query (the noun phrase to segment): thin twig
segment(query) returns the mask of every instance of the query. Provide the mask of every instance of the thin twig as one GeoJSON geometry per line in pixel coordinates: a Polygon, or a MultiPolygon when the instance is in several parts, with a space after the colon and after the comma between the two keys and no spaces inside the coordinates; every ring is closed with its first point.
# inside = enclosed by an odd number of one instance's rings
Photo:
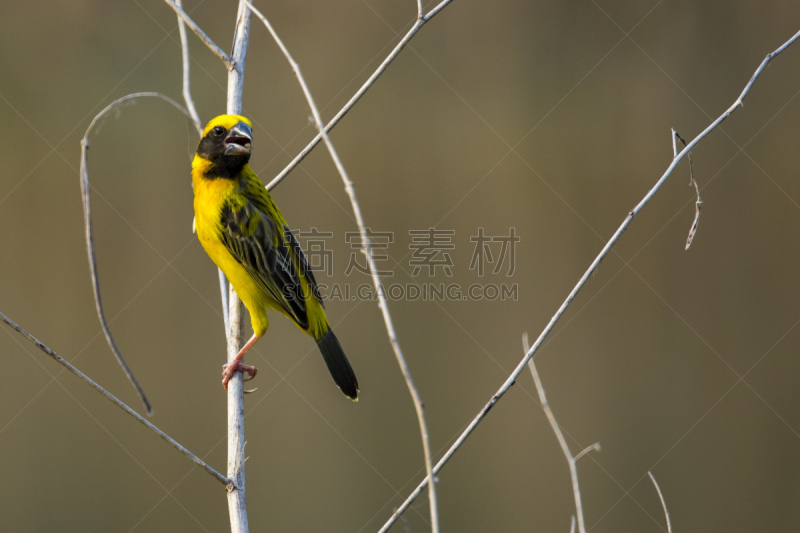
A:
{"type": "MultiPolygon", "coordinates": [[[[228,477],[233,481],[228,490],[228,505],[232,533],[248,533],[248,522],[245,493],[245,460],[244,397],[243,376],[241,372],[236,372],[228,384],[228,477]]],[[[228,70],[227,104],[226,109],[227,113],[233,115],[241,115],[244,71],[250,28],[250,12],[246,5],[240,0],[238,6],[232,53],[233,67],[228,70]]],[[[242,303],[231,285],[229,293],[229,328],[227,347],[227,362],[232,363],[242,345],[242,334],[244,327],[244,315],[242,303]]]]}
{"type": "Polygon", "coordinates": [[[663,510],[665,515],[668,533],[672,533],[671,522],[670,517],[661,489],[653,475],[649,470],[648,475],[652,482],[655,487],[662,505],[663,510]]]}
{"type": "Polygon", "coordinates": [[[432,533],[438,533],[438,509],[428,431],[422,402],[414,383],[398,342],[384,293],[381,289],[381,282],[373,259],[371,247],[353,185],[326,131],[317,107],[298,65],[294,60],[286,47],[264,15],[247,0],[242,0],[262,21],[283,53],[295,73],[304,94],[318,130],[343,181],[351,202],[361,236],[363,251],[367,258],[373,283],[379,299],[379,306],[382,312],[387,333],[414,404],[421,433],[426,471],[429,479],[429,499],[432,533]]]}
{"type": "MultiPolygon", "coordinates": [[[[331,131],[375,82],[419,30],[423,26],[454,0],[444,0],[425,15],[418,18],[412,27],[373,73],[355,94],[324,128],[326,133],[331,131]]],[[[312,140],[267,186],[268,191],[275,188],[310,152],[322,139],[322,134],[318,133],[312,140]]]]}
{"type": "MultiPolygon", "coordinates": [[[[183,76],[183,95],[185,103],[197,130],[198,134],[202,137],[203,127],[192,98],[190,87],[190,60],[188,39],[183,18],[178,14],[179,31],[182,50],[183,76]]],[[[229,327],[228,290],[227,280],[221,269],[218,269],[223,316],[224,329],[227,338],[229,327]]],[[[182,0],[175,0],[176,5],[182,9],[182,0]]]]}
{"type": "Polygon", "coordinates": [[[180,6],[171,0],[164,0],[176,13],[210,49],[214,53],[223,61],[229,70],[234,68],[235,59],[233,59],[215,44],[185,12],[180,6]]]}
{"type": "MultiPolygon", "coordinates": [[[[530,349],[507,379],[473,419],[440,460],[434,467],[434,474],[438,473],[441,469],[465,441],[492,408],[514,383],[519,375],[536,352],[576,296],[611,249],[616,243],[635,217],[661,187],[683,158],[693,149],[695,145],[715,129],[742,104],[754,82],[768,63],[800,37],[800,31],[795,34],[778,49],[766,56],[737,100],[719,117],[689,143],[674,159],[653,187],[626,217],[620,226],[590,265],[530,349]]],[[[428,482],[427,476],[409,496],[378,532],[385,533],[397,519],[398,514],[404,512],[413,501],[417,498],[428,482]]]]}
{"type": "Polygon", "coordinates": [[[582,451],[575,455],[573,459],[575,463],[576,463],[587,454],[592,451],[601,451],[601,445],[597,442],[582,450],[582,451]]]}
{"type": "MultiPolygon", "coordinates": [[[[599,449],[599,445],[596,444],[586,448],[578,456],[573,457],[565,438],[546,398],[546,394],[532,357],[528,362],[529,368],[533,377],[540,401],[542,407],[557,439],[564,455],[567,460],[569,468],[578,525],[579,533],[586,533],[581,494],[579,484],[576,464],[578,459],[592,449],[599,449]]],[[[530,350],[527,333],[523,333],[523,345],[525,353],[530,350]]]]}
{"type": "MultiPolygon", "coordinates": [[[[678,153],[677,150],[676,138],[678,135],[674,128],[671,129],[672,135],[672,136],[673,157],[676,157],[678,153]]],[[[684,141],[684,145],[685,147],[685,143],[684,141]]]]}
{"type": "Polygon", "coordinates": [[[170,98],[160,93],[152,92],[142,92],[128,95],[118,99],[110,104],[94,117],[81,141],[80,179],[84,214],[84,227],[90,271],[98,316],[108,343],[115,357],[131,383],[137,391],[148,413],[152,415],[153,411],[142,389],[122,357],[114,341],[104,315],[100,292],[93,238],[91,211],[91,201],[88,167],[88,152],[90,145],[88,136],[98,121],[111,110],[131,100],[144,97],[154,97],[162,99],[191,118],[190,112],[170,98]]]}
{"type": "MultiPolygon", "coordinates": [[[[186,25],[182,17],[178,15],[178,22],[182,53],[183,77],[183,90],[182,92],[187,109],[199,135],[202,136],[202,125],[191,95],[190,84],[190,58],[188,40],[186,30],[186,25]]],[[[176,5],[182,10],[182,0],[175,0],[176,5]]]]}
{"type": "MultiPolygon", "coordinates": [[[[685,250],[689,250],[697,231],[703,201],[701,201],[699,187],[694,176],[691,154],[690,152],[687,156],[690,172],[690,181],[689,185],[694,187],[696,191],[695,216],[689,231],[685,246],[685,250]]],[[[687,142],[673,129],[672,130],[673,149],[674,155],[677,155],[676,138],[682,142],[685,147],[687,142]]]]}
{"type": "Polygon", "coordinates": [[[573,514],[571,518],[570,533],[574,533],[575,532],[576,520],[574,515],[573,514]]]}
{"type": "MultiPolygon", "coordinates": [[[[425,465],[427,474],[426,483],[428,487],[432,532],[438,533],[438,510],[436,498],[435,479],[435,472],[432,465],[432,456],[430,448],[429,436],[424,414],[424,406],[416,388],[398,342],[384,293],[381,289],[381,283],[374,261],[371,248],[352,182],[349,179],[341,163],[336,155],[327,133],[323,133],[323,138],[333,158],[341,176],[345,184],[345,188],[350,198],[361,236],[363,250],[367,258],[374,285],[376,289],[388,336],[415,407],[422,439],[425,465]]],[[[324,132],[321,126],[319,131],[324,132]]]]}
{"type": "Polygon", "coordinates": [[[695,216],[692,224],[690,228],[685,246],[685,250],[689,250],[697,231],[702,205],[702,201],[700,197],[700,193],[698,185],[695,179],[692,176],[692,181],[690,185],[694,185],[696,192],[695,212],[695,216]]]}
{"type": "Polygon", "coordinates": [[[37,339],[1,312],[0,313],[0,320],[8,325],[46,354],[91,386],[109,400],[182,453],[224,485],[229,484],[229,479],[211,467],[198,457],[117,398],[37,339]]]}

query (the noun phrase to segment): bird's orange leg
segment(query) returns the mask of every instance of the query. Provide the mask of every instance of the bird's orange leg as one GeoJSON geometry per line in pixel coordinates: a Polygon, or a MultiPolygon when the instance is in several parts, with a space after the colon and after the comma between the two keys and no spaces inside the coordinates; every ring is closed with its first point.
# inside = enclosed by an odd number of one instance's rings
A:
{"type": "Polygon", "coordinates": [[[240,362],[246,353],[246,352],[261,338],[254,334],[248,342],[244,345],[231,363],[223,364],[223,378],[222,383],[225,390],[227,390],[228,382],[232,378],[234,373],[238,370],[249,374],[249,377],[244,379],[244,381],[248,381],[254,378],[257,372],[257,368],[253,366],[243,364],[240,362]]]}

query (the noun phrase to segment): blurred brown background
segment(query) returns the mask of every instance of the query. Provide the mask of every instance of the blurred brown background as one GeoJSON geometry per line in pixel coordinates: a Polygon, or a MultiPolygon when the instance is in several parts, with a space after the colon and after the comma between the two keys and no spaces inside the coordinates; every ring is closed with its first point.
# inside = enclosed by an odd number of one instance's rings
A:
{"type": "MultiPolygon", "coordinates": [[[[519,362],[522,331],[536,337],[601,247],[671,161],[670,127],[691,139],[734,101],[763,57],[800,29],[800,5],[790,1],[455,1],[427,25],[332,135],[358,192],[366,221],[374,230],[395,233],[383,266],[396,272],[386,283],[518,284],[519,301],[391,301],[399,338],[427,409],[433,448],[440,456],[519,362]],[[452,230],[452,279],[441,270],[411,278],[409,230],[452,230]],[[479,226],[490,236],[519,235],[514,273],[477,275],[469,266],[479,226]]],[[[595,532],[664,530],[663,512],[646,472],[652,469],[664,492],[676,532],[793,530],[800,519],[799,327],[800,151],[800,44],[773,61],[740,110],[692,153],[705,207],[692,250],[682,250],[695,208],[685,162],[638,218],[574,303],[536,359],[551,403],[575,452],[599,440],[603,449],[579,461],[587,525],[595,532]]],[[[113,99],[134,91],[161,91],[180,101],[181,66],[175,15],[160,0],[28,2],[3,1],[0,38],[0,309],[130,405],[141,407],[106,345],[95,314],[85,253],[78,179],[79,141],[92,117],[113,99]]],[[[189,159],[198,137],[185,118],[162,101],[145,100],[107,117],[91,137],[90,165],[100,281],[112,332],[156,409],[153,422],[220,470],[225,470],[225,399],[219,375],[225,352],[216,271],[193,236],[189,159]]],[[[422,477],[422,454],[414,411],[373,301],[330,301],[326,309],[362,385],[362,400],[352,405],[333,385],[313,343],[280,316],[249,359],[260,368],[247,409],[247,493],[251,531],[376,531],[422,477]]],[[[226,496],[220,484],[3,326],[0,391],[0,528],[4,531],[223,531],[228,530],[226,496]]],[[[442,530],[453,532],[567,531],[573,510],[568,471],[526,371],[438,477],[442,530]]],[[[296,56],[326,119],[339,110],[414,21],[412,0],[257,2],[296,56]]],[[[305,102],[291,71],[260,23],[253,23],[245,77],[244,112],[256,122],[253,167],[265,181],[276,175],[313,135],[305,102]]],[[[366,283],[363,274],[344,275],[351,251],[344,234],[356,228],[343,187],[325,151],[319,148],[272,193],[294,229],[331,231],[332,275],[316,274],[326,285],[366,283]]],[[[203,121],[224,112],[225,71],[219,61],[190,33],[193,92],[203,121]]],[[[193,17],[224,50],[231,44],[235,2],[186,0],[193,17]]],[[[425,494],[406,515],[412,532],[428,531],[425,494]]]]}

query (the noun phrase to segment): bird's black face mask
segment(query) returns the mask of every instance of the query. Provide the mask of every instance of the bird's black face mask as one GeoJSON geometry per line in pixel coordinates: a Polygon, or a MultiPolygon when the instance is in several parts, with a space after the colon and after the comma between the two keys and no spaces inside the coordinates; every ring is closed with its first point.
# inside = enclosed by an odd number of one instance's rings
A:
{"type": "Polygon", "coordinates": [[[217,126],[209,131],[199,144],[197,150],[197,156],[212,162],[204,176],[211,179],[220,178],[231,179],[238,175],[249,160],[251,153],[252,132],[250,126],[240,121],[228,131],[223,126],[217,126]]]}

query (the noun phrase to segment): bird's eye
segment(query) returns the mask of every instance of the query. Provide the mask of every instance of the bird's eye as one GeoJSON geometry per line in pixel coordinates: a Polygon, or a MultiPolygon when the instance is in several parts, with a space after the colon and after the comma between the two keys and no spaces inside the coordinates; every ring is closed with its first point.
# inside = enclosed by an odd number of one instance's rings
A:
{"type": "Polygon", "coordinates": [[[216,126],[212,131],[214,135],[219,136],[225,133],[225,129],[224,128],[220,126],[216,126]]]}

